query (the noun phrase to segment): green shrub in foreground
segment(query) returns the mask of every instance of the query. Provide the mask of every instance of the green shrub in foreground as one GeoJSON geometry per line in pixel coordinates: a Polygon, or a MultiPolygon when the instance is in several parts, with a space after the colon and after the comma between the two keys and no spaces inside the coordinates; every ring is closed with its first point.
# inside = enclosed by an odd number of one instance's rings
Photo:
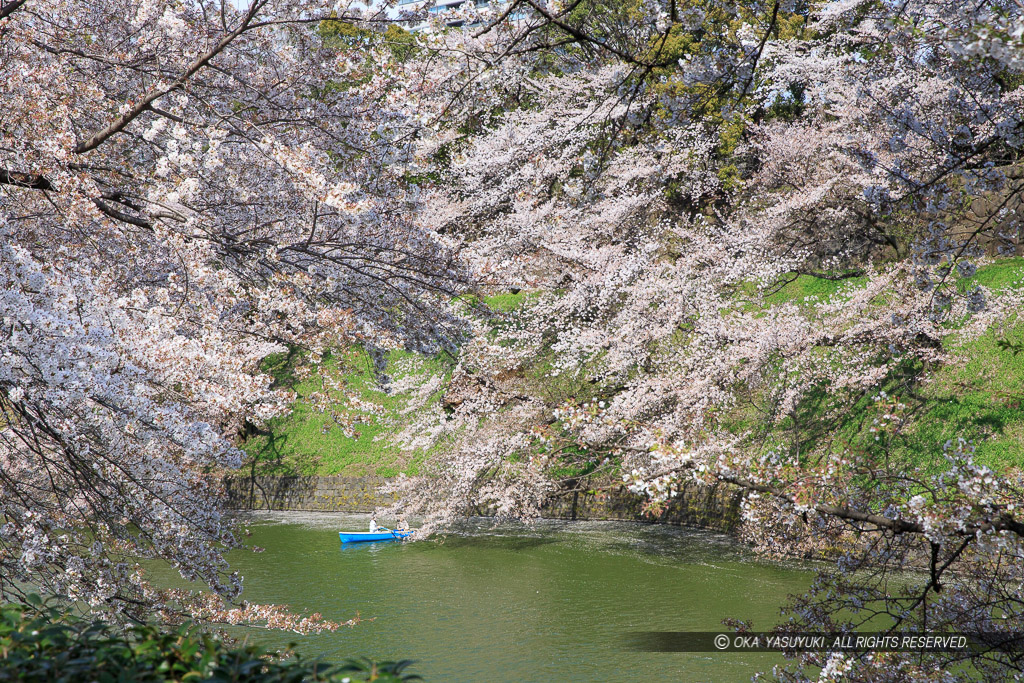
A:
{"type": "Polygon", "coordinates": [[[0,607],[0,682],[37,683],[143,683],[173,681],[196,683],[206,682],[271,683],[374,681],[381,683],[423,680],[418,676],[402,673],[410,662],[376,662],[366,659],[350,660],[338,666],[296,656],[285,659],[275,656],[256,646],[231,647],[216,637],[187,625],[168,631],[149,625],[135,626],[123,631],[102,622],[79,619],[39,605],[35,609],[11,604],[0,607]]]}

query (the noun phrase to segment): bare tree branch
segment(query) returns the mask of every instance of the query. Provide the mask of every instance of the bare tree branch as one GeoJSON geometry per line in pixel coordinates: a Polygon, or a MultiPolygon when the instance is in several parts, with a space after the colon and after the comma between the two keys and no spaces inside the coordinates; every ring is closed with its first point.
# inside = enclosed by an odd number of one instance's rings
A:
{"type": "Polygon", "coordinates": [[[149,109],[154,101],[174,90],[180,88],[196,73],[247,29],[259,10],[266,4],[266,0],[258,0],[252,3],[238,27],[219,41],[213,48],[197,59],[169,85],[152,90],[123,115],[76,146],[73,151],[80,154],[93,150],[113,135],[119,132],[140,115],[149,109]]]}
{"type": "Polygon", "coordinates": [[[11,171],[6,169],[0,168],[0,184],[5,184],[28,189],[47,190],[54,189],[50,181],[41,175],[11,171]]]}
{"type": "Polygon", "coordinates": [[[4,19],[25,4],[26,0],[15,0],[6,3],[0,2],[0,20],[4,19]]]}

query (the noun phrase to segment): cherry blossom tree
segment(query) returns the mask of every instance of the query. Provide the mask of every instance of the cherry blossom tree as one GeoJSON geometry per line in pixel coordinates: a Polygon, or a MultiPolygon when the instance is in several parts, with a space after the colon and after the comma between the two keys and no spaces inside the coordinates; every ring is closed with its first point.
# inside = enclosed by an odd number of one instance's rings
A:
{"type": "MultiPolygon", "coordinates": [[[[949,346],[1017,322],[1020,291],[993,292],[971,281],[979,262],[1018,251],[1021,141],[1020,6],[986,2],[965,12],[962,4],[927,1],[895,4],[855,2],[738,4],[728,17],[717,3],[646,3],[621,22],[586,10],[599,5],[518,3],[519,23],[498,17],[471,36],[437,38],[432,59],[465,64],[439,90],[446,115],[422,141],[419,164],[435,164],[441,177],[420,215],[440,232],[466,236],[465,252],[494,290],[529,293],[517,311],[476,320],[473,341],[463,345],[449,382],[400,387],[423,400],[419,420],[403,435],[409,448],[446,444],[432,477],[399,483],[407,504],[443,517],[488,507],[501,515],[531,517],[551,495],[623,484],[646,497],[656,513],[683,481],[726,482],[745,490],[744,535],[763,552],[835,559],[811,592],[791,604],[786,630],[881,628],[998,634],[1010,631],[1020,616],[1021,538],[1019,474],[981,466],[968,442],[933,443],[923,465],[900,456],[897,446],[913,414],[930,400],[922,391],[938,369],[958,362],[949,346]],[[827,297],[786,300],[785,287],[800,277],[830,284],[827,297]]],[[[1021,666],[1013,650],[991,641],[964,665],[957,654],[803,655],[780,678],[804,681],[819,666],[826,680],[903,680],[948,675],[956,662],[967,676],[1002,679],[1021,666]]]]}
{"type": "Polygon", "coordinates": [[[232,2],[93,2],[28,0],[0,4],[0,356],[0,594],[42,589],[130,619],[146,618],[155,604],[172,613],[282,623],[276,611],[224,612],[204,598],[194,604],[151,587],[131,558],[157,556],[230,602],[242,587],[221,556],[238,540],[217,504],[217,472],[240,464],[234,436],[243,425],[258,427],[287,408],[289,396],[272,390],[258,363],[268,354],[296,344],[314,354],[356,342],[377,350],[400,347],[429,352],[452,348],[464,331],[448,302],[471,284],[453,241],[442,239],[415,221],[416,191],[406,180],[411,140],[421,123],[409,104],[427,83],[412,83],[376,27],[383,16],[303,2],[257,0],[238,10],[232,2]],[[355,48],[335,38],[343,19],[364,21],[370,36],[355,48]]]}
{"type": "MultiPolygon", "coordinates": [[[[836,561],[810,592],[793,603],[785,629],[846,629],[885,617],[886,627],[999,633],[1020,617],[1021,537],[1018,474],[979,466],[967,441],[933,445],[924,466],[901,457],[897,445],[934,372],[957,361],[949,346],[1016,323],[1021,292],[985,290],[970,279],[980,262],[1020,250],[1021,10],[1016,1],[954,2],[638,0],[627,2],[513,0],[493,8],[462,10],[469,29],[432,28],[398,41],[384,14],[301,2],[205,3],[19,0],[0,4],[0,203],[3,363],[0,367],[0,591],[15,592],[26,582],[136,618],[153,605],[205,617],[282,623],[279,611],[228,607],[241,586],[220,555],[237,540],[211,500],[216,472],[240,463],[231,436],[287,409],[288,396],[273,391],[258,362],[288,344],[321,351],[360,342],[383,364],[383,350],[398,347],[453,357],[450,378],[407,373],[389,389],[411,395],[412,424],[398,436],[406,448],[440,451],[429,476],[396,484],[409,504],[437,519],[486,506],[505,516],[534,517],[547,497],[575,489],[623,485],[643,495],[656,513],[683,481],[726,482],[746,491],[743,534],[764,553],[812,555],[836,561]],[[222,597],[198,599],[154,590],[124,556],[162,556],[222,597]],[[522,305],[505,314],[474,305],[479,293],[513,292],[522,305]],[[801,278],[829,284],[827,296],[787,299],[787,287],[801,278]],[[893,573],[920,569],[901,591],[891,589],[893,573]]],[[[938,676],[953,655],[848,657],[809,653],[778,676],[878,680],[938,676]]],[[[997,677],[1020,666],[1013,654],[995,644],[967,663],[970,675],[997,677]]]]}

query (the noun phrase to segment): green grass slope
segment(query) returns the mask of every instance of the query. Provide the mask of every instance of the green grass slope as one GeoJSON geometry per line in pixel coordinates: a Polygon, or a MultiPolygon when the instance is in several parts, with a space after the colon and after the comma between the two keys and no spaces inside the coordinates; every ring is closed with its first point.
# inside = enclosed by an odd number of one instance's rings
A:
{"type": "MultiPolygon", "coordinates": [[[[254,458],[256,471],[269,474],[330,474],[395,476],[400,473],[417,474],[430,453],[402,451],[391,437],[408,422],[406,397],[387,393],[377,384],[368,355],[359,348],[325,358],[314,368],[302,353],[279,354],[265,359],[263,370],[273,375],[277,386],[293,390],[298,395],[290,414],[271,421],[266,432],[251,436],[242,444],[245,451],[254,458]],[[379,405],[383,415],[340,407],[338,412],[358,418],[353,437],[336,426],[332,414],[313,409],[311,395],[326,391],[343,407],[343,394],[324,387],[334,381],[360,400],[379,405]]],[[[906,405],[904,426],[890,438],[890,452],[910,465],[930,470],[942,467],[942,443],[962,437],[974,443],[978,461],[1000,471],[1024,467],[1024,352],[1024,317],[1016,317],[974,339],[956,331],[944,341],[950,361],[929,369],[913,363],[882,389],[906,405]]],[[[871,428],[880,408],[868,393],[837,421],[831,412],[832,398],[825,389],[803,404],[798,418],[805,435],[800,452],[859,448],[875,439],[871,428]]],[[[862,277],[834,281],[802,275],[764,298],[767,306],[824,299],[863,283],[862,277]]],[[[983,285],[993,294],[1024,287],[1024,258],[1011,258],[990,263],[957,283],[961,288],[983,285]]],[[[525,379],[529,390],[555,402],[588,393],[574,377],[562,376],[554,382],[544,370],[549,359],[540,357],[525,379]]],[[[416,357],[405,352],[391,352],[388,373],[444,374],[449,371],[450,359],[416,357]]],[[[485,301],[500,317],[491,321],[496,333],[508,324],[499,315],[512,312],[537,294],[519,292],[488,297],[485,301]]],[[[755,426],[764,408],[755,405],[765,398],[752,395],[746,408],[742,403],[726,420],[738,434],[755,426]]],[[[787,417],[774,429],[757,437],[766,449],[786,442],[793,424],[787,417]]]]}
{"type": "MultiPolygon", "coordinates": [[[[426,453],[404,453],[388,437],[402,426],[402,411],[407,399],[385,392],[378,383],[372,370],[372,362],[365,350],[354,348],[344,353],[325,355],[319,364],[311,366],[307,355],[297,351],[273,355],[264,360],[262,370],[275,377],[275,386],[292,390],[297,394],[290,414],[270,420],[265,433],[255,434],[244,440],[242,447],[255,461],[256,472],[267,474],[330,474],[395,476],[400,473],[416,475],[426,453]],[[333,400],[334,412],[343,418],[352,417],[359,421],[354,425],[355,436],[349,436],[337,424],[330,411],[320,411],[313,406],[312,394],[327,393],[333,400]],[[375,415],[372,411],[346,408],[344,393],[329,387],[332,380],[360,400],[380,406],[384,415],[375,415]]],[[[389,356],[389,373],[412,363],[415,372],[426,374],[446,372],[441,359],[425,358],[413,359],[412,354],[395,350],[389,356]]]]}
{"type": "MultiPolygon", "coordinates": [[[[1001,472],[1024,467],[1024,351],[1024,312],[977,337],[954,331],[943,344],[950,361],[929,369],[912,362],[880,389],[906,406],[901,416],[905,421],[899,431],[884,434],[892,456],[929,472],[944,468],[943,443],[963,437],[973,444],[978,462],[1001,472]]],[[[883,412],[870,392],[836,420],[829,411],[834,404],[828,391],[824,390],[803,403],[797,417],[803,434],[800,453],[837,452],[872,447],[874,421],[883,412]]],[[[1002,259],[979,268],[972,277],[960,279],[956,284],[963,292],[977,284],[986,287],[992,295],[1024,287],[1024,258],[1002,259]]],[[[801,276],[765,298],[769,306],[831,296],[844,287],[858,287],[859,277],[838,282],[801,276]]],[[[736,434],[755,428],[770,390],[753,393],[725,419],[736,434]]],[[[793,429],[793,421],[788,417],[768,433],[760,435],[765,450],[787,443],[793,429]]]]}
{"type": "MultiPolygon", "coordinates": [[[[395,476],[401,473],[415,476],[431,453],[420,451],[406,452],[395,443],[394,435],[410,422],[406,414],[408,397],[385,392],[372,371],[372,362],[365,350],[357,347],[342,353],[326,355],[314,366],[307,355],[297,350],[264,358],[261,370],[273,376],[276,387],[293,391],[297,395],[289,414],[271,420],[263,433],[250,434],[240,445],[252,459],[251,465],[259,474],[302,475],[395,476]],[[313,397],[315,393],[328,393],[340,418],[355,417],[354,436],[347,435],[337,424],[332,414],[315,408],[313,397]],[[346,407],[345,391],[362,401],[379,406],[381,414],[346,407]],[[331,385],[343,387],[344,391],[332,390],[331,385]]],[[[392,351],[388,356],[387,373],[397,380],[411,373],[424,377],[449,373],[450,359],[425,357],[402,351],[392,351]]],[[[535,297],[534,293],[521,291],[514,293],[502,293],[484,298],[482,302],[499,315],[510,313],[535,297]]],[[[497,329],[506,324],[499,316],[490,323],[497,329]]],[[[431,398],[428,405],[440,400],[440,395],[431,398]]]]}

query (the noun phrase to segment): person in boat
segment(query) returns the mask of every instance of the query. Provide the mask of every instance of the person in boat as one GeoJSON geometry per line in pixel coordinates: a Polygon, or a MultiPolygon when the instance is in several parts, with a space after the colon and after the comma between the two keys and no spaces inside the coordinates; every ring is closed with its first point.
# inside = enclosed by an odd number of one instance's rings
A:
{"type": "Polygon", "coordinates": [[[376,533],[379,527],[378,527],[376,519],[375,514],[371,518],[369,529],[370,533],[376,533]]]}
{"type": "Polygon", "coordinates": [[[399,521],[395,529],[401,532],[405,532],[409,531],[409,526],[404,516],[399,518],[399,521]]]}

